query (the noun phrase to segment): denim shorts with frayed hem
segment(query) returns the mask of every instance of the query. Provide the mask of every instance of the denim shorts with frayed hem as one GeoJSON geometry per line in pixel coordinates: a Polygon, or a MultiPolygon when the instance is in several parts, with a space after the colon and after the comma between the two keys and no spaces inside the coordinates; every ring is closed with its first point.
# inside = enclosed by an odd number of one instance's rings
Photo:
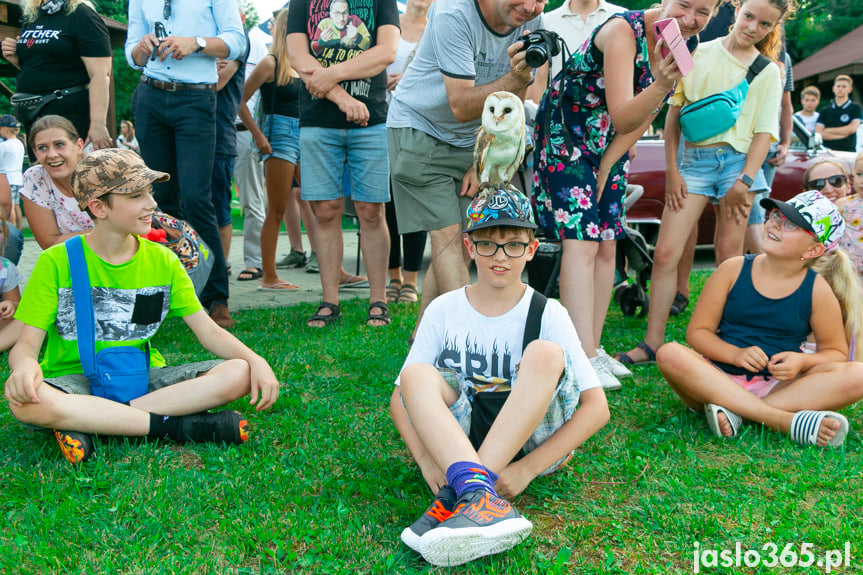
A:
{"type": "MultiPolygon", "coordinates": [[[[746,155],[727,145],[707,147],[685,147],[679,166],[679,171],[686,184],[687,193],[706,196],[712,204],[717,204],[734,184],[745,165],[746,155]]],[[[763,173],[759,170],[749,191],[756,192],[768,189],[763,173]]]]}
{"type": "Polygon", "coordinates": [[[309,201],[323,201],[343,198],[343,178],[346,168],[350,178],[351,196],[354,202],[381,203],[389,201],[389,169],[385,123],[372,126],[349,129],[310,127],[301,127],[300,149],[301,153],[302,199],[309,201]]]}

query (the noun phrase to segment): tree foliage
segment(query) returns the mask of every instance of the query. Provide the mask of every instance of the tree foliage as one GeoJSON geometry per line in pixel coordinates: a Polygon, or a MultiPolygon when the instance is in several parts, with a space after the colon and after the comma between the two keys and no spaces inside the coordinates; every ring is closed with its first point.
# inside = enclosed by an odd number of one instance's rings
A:
{"type": "Polygon", "coordinates": [[[859,0],[798,0],[796,16],[785,23],[787,49],[794,62],[799,62],[863,24],[863,3],[859,0]]]}

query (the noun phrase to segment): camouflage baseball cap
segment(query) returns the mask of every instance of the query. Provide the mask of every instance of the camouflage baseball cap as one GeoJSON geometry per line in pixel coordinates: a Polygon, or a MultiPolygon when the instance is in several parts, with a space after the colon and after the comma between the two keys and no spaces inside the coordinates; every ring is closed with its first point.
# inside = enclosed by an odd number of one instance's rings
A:
{"type": "Polygon", "coordinates": [[[817,191],[811,190],[798,194],[786,202],[769,198],[762,199],[760,203],[766,210],[778,209],[789,221],[811,233],[829,250],[837,246],[844,233],[845,223],[839,211],[830,200],[817,191]]]}
{"type": "Polygon", "coordinates": [[[527,197],[513,189],[500,188],[490,193],[481,192],[475,196],[467,211],[464,232],[468,233],[485,228],[499,226],[506,226],[536,229],[530,202],[527,197]]]}
{"type": "Polygon", "coordinates": [[[132,193],[154,183],[167,181],[171,176],[167,173],[151,170],[137,153],[127,149],[110,148],[93,151],[83,158],[72,173],[71,182],[74,196],[82,210],[86,207],[90,199],[94,199],[110,193],[119,194],[127,194],[132,193]]]}

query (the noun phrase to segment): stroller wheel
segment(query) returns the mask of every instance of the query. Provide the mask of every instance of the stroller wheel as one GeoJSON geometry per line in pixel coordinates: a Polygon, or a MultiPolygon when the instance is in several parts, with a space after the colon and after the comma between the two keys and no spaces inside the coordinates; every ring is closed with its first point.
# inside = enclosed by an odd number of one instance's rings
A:
{"type": "Polygon", "coordinates": [[[639,293],[639,286],[632,284],[620,290],[618,302],[621,310],[624,315],[628,317],[634,316],[637,309],[641,302],[642,298],[639,293]]]}

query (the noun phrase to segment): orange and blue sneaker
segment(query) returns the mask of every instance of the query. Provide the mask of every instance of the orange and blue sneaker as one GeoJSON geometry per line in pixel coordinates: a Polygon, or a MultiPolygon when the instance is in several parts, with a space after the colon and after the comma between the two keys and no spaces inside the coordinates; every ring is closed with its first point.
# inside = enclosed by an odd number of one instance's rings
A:
{"type": "Polygon", "coordinates": [[[232,410],[225,410],[214,413],[200,413],[183,416],[178,429],[178,435],[175,439],[182,442],[222,442],[237,445],[245,443],[248,438],[248,424],[246,420],[239,412],[232,410]]]}
{"type": "Polygon", "coordinates": [[[54,434],[63,455],[72,465],[76,465],[91,458],[95,450],[93,444],[91,435],[86,433],[71,431],[54,430],[54,434]]]}
{"type": "Polygon", "coordinates": [[[450,517],[456,504],[456,492],[448,485],[444,485],[439,491],[433,502],[423,514],[412,524],[401,532],[401,539],[405,544],[416,552],[421,553],[420,538],[428,531],[435,528],[442,522],[450,517]]]}
{"type": "Polygon", "coordinates": [[[433,529],[426,532],[421,538],[420,545],[423,558],[431,564],[438,566],[453,566],[463,564],[478,558],[507,551],[525,539],[532,530],[532,523],[522,516],[504,499],[484,490],[476,490],[465,493],[459,500],[452,515],[433,529]]]}

